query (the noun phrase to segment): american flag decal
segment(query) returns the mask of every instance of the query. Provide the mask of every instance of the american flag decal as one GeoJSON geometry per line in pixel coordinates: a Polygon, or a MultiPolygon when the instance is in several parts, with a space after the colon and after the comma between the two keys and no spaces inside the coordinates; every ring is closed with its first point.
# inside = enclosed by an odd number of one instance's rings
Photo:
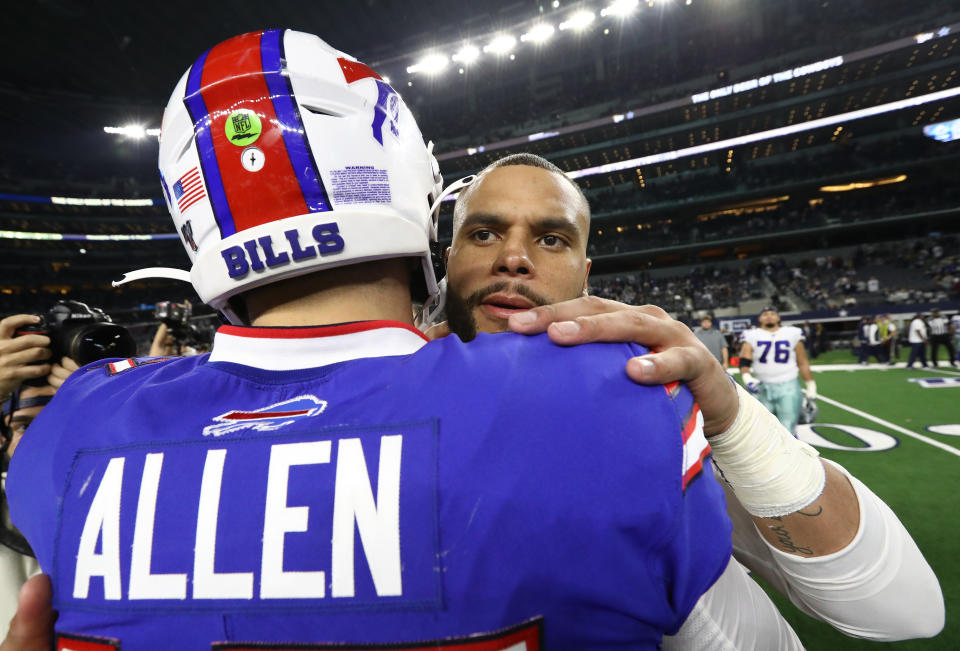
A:
{"type": "Polygon", "coordinates": [[[179,212],[182,213],[197,202],[206,197],[202,179],[198,168],[195,167],[179,178],[173,186],[173,191],[179,212]]]}

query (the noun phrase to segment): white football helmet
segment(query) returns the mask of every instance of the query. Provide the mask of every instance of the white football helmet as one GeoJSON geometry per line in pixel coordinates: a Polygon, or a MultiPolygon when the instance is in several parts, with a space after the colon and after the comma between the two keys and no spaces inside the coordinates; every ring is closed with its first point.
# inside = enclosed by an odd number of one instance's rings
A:
{"type": "Polygon", "coordinates": [[[201,56],[181,78],[165,110],[160,137],[159,168],[167,205],[193,265],[190,271],[154,268],[126,274],[123,282],[154,276],[191,281],[201,299],[235,323],[241,322],[228,303],[231,296],[265,284],[327,268],[386,258],[421,257],[428,304],[437,303],[439,293],[429,246],[436,238],[442,179],[431,146],[426,146],[412,115],[396,91],[368,66],[326,44],[317,36],[289,30],[269,30],[237,36],[214,47],[201,56]]]}

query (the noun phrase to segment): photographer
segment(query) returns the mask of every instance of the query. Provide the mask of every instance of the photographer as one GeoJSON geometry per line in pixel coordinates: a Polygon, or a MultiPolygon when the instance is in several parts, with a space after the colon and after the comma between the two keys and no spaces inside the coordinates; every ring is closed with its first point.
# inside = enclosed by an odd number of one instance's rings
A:
{"type": "MultiPolygon", "coordinates": [[[[66,379],[78,366],[70,357],[62,357],[59,363],[49,363],[52,354],[49,336],[35,333],[16,335],[21,328],[35,326],[41,322],[41,316],[18,314],[0,320],[0,400],[5,401],[0,426],[3,441],[2,478],[5,482],[6,464],[27,427],[66,379]]],[[[18,536],[10,525],[4,500],[0,513],[3,537],[0,546],[0,631],[5,631],[8,622],[16,611],[18,591],[26,580],[40,571],[35,559],[27,553],[29,549],[18,545],[18,536]]]]}
{"type": "MultiPolygon", "coordinates": [[[[7,464],[27,428],[71,374],[83,364],[107,357],[130,357],[136,354],[134,341],[126,329],[116,325],[101,311],[76,301],[60,301],[42,315],[19,314],[0,319],[0,399],[3,403],[0,419],[1,480],[5,484],[7,464]]],[[[5,634],[7,624],[16,611],[18,594],[25,581],[40,571],[29,545],[11,524],[7,512],[4,484],[0,504],[0,634],[5,634]]]]}
{"type": "Polygon", "coordinates": [[[166,324],[161,322],[157,329],[150,347],[148,357],[162,357],[175,356],[179,354],[176,343],[166,324]]]}
{"type": "MultiPolygon", "coordinates": [[[[21,587],[30,577],[39,573],[40,569],[26,542],[10,523],[4,498],[1,511],[0,543],[0,630],[4,630],[17,608],[17,598],[21,587]]],[[[34,386],[24,384],[16,388],[11,394],[11,399],[3,403],[2,424],[4,454],[3,461],[4,468],[28,426],[58,389],[50,384],[34,386]]],[[[4,484],[7,475],[5,469],[2,476],[4,484]]]]}
{"type": "Polygon", "coordinates": [[[199,327],[191,322],[192,304],[185,300],[182,304],[169,301],[158,302],[154,309],[154,317],[160,322],[149,351],[149,357],[186,356],[208,352],[214,331],[209,327],[199,327]]]}

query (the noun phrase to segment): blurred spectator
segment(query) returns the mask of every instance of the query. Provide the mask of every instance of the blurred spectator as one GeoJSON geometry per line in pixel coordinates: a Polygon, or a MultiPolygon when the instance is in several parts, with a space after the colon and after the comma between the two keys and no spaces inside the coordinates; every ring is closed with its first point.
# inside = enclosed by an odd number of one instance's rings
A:
{"type": "Polygon", "coordinates": [[[914,363],[919,360],[925,369],[927,366],[926,355],[927,333],[926,325],[922,314],[917,314],[910,323],[909,327],[908,340],[911,350],[906,367],[911,369],[914,363]]]}
{"type": "Polygon", "coordinates": [[[948,354],[948,361],[952,367],[957,367],[956,354],[953,341],[954,337],[953,324],[947,319],[941,315],[938,309],[931,310],[931,316],[927,323],[929,330],[929,336],[932,366],[936,368],[938,364],[939,350],[940,346],[945,346],[948,354]]]}
{"type": "Polygon", "coordinates": [[[715,358],[721,363],[724,368],[728,368],[729,351],[726,340],[721,332],[713,328],[713,320],[709,315],[702,318],[700,327],[694,328],[694,333],[697,337],[708,349],[715,358]]]}

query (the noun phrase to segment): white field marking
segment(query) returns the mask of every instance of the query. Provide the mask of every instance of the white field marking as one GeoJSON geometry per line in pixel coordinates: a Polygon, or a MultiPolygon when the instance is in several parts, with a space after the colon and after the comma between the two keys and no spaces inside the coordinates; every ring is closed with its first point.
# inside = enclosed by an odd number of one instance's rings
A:
{"type": "Polygon", "coordinates": [[[956,371],[949,371],[931,368],[926,368],[920,367],[919,369],[915,368],[906,370],[919,370],[932,372],[950,376],[960,376],[960,372],[956,371]]]}
{"type": "Polygon", "coordinates": [[[848,412],[879,424],[892,430],[942,449],[950,453],[960,457],[960,449],[950,446],[920,434],[916,433],[850,406],[844,404],[820,394],[817,398],[818,401],[822,401],[842,409],[848,412]]]}
{"type": "Polygon", "coordinates": [[[941,435],[956,436],[960,436],[960,424],[947,424],[943,425],[939,425],[927,426],[927,430],[941,435]]]}
{"type": "MultiPolygon", "coordinates": [[[[873,363],[866,365],[861,365],[857,363],[841,364],[811,364],[810,367],[812,372],[831,371],[843,371],[880,370],[884,371],[891,370],[903,370],[926,371],[948,375],[956,375],[960,376],[960,371],[952,371],[920,367],[914,367],[906,370],[905,363],[901,362],[893,366],[885,364],[873,363]]],[[[739,368],[730,367],[726,369],[729,375],[739,375],[739,368]]]]}

